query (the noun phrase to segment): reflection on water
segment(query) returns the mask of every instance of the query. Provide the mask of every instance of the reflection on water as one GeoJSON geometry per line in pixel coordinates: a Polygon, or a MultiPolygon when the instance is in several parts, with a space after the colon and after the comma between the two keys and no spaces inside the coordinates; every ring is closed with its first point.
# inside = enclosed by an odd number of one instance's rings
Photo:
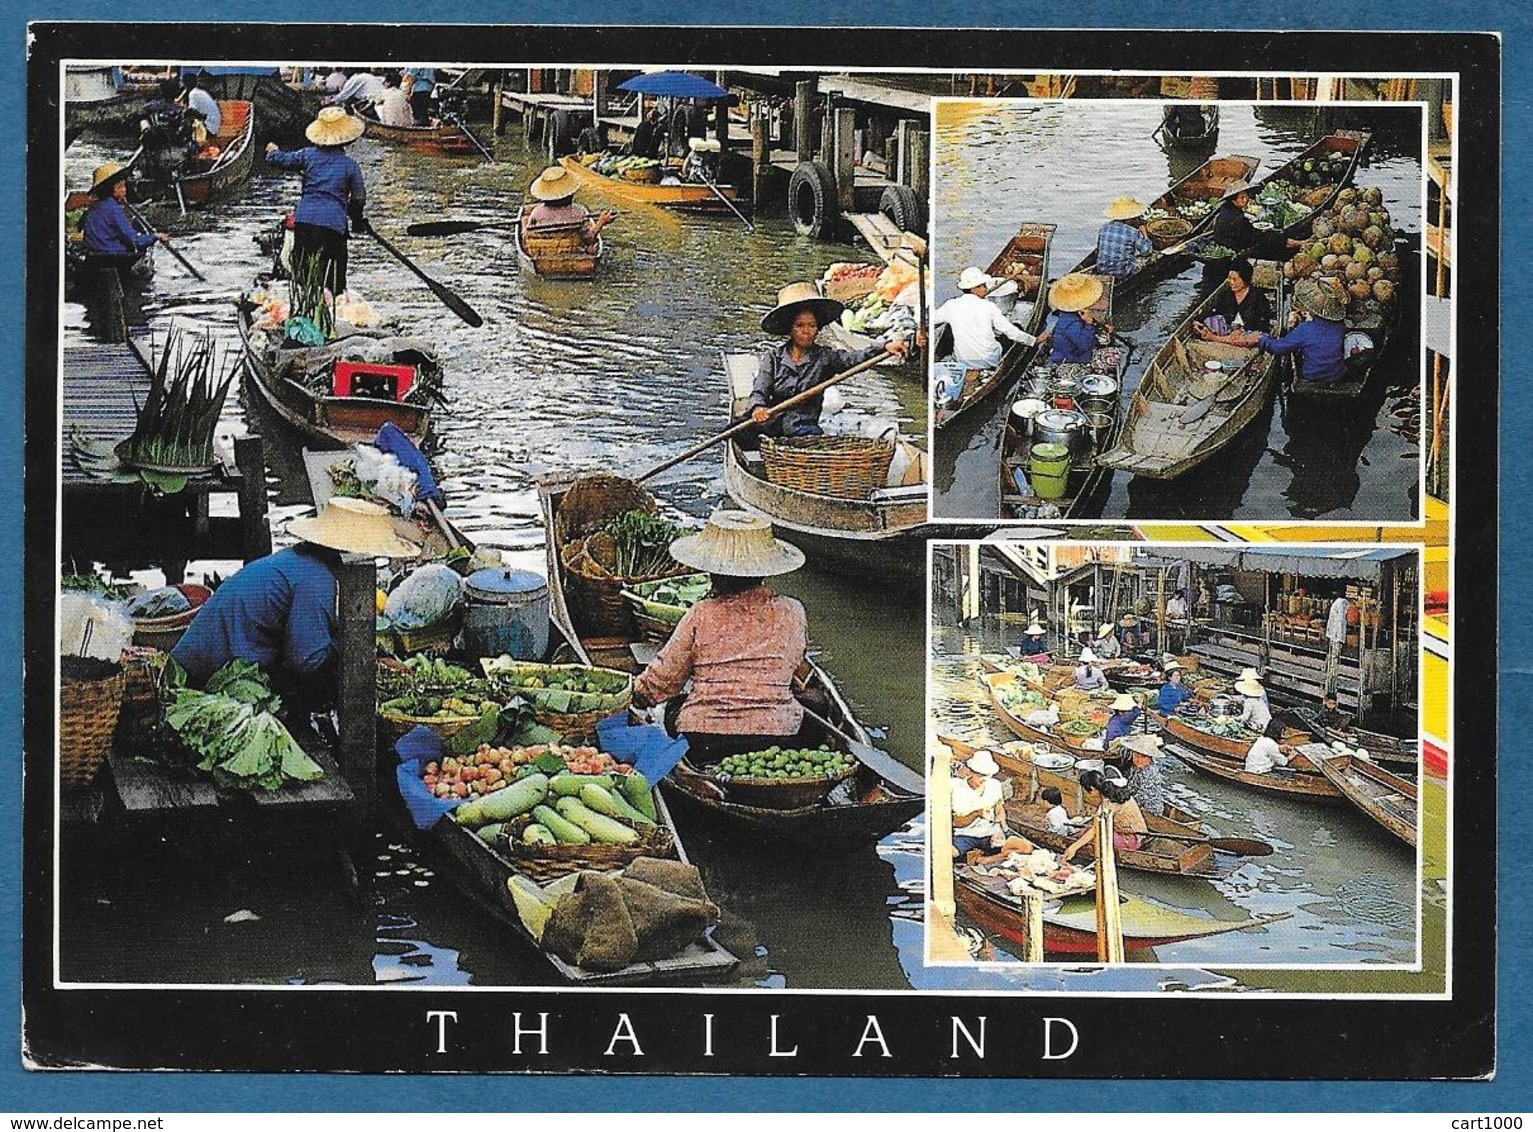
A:
{"type": "MultiPolygon", "coordinates": [[[[1161,118],[1158,103],[1044,103],[967,105],[938,117],[933,276],[937,303],[956,295],[956,277],[966,265],[986,266],[1024,220],[1057,224],[1050,256],[1051,275],[1061,275],[1093,249],[1106,203],[1126,193],[1148,202],[1204,158],[1162,149],[1150,136],[1161,118]]],[[[1110,472],[1107,490],[1088,514],[1112,518],[1261,518],[1403,520],[1417,516],[1419,449],[1414,437],[1400,435],[1386,409],[1419,381],[1419,310],[1408,305],[1361,401],[1343,410],[1303,403],[1282,394],[1217,456],[1177,481],[1155,482],[1110,472]]],[[[1277,114],[1266,107],[1224,105],[1217,153],[1260,157],[1259,178],[1336,126],[1373,129],[1374,137],[1356,183],[1379,187],[1401,237],[1401,278],[1419,278],[1422,193],[1419,110],[1403,107],[1368,107],[1336,112],[1335,125],[1317,129],[1310,115],[1277,114]]],[[[998,515],[997,471],[1005,395],[939,433],[933,464],[934,502],[938,516],[988,518],[998,515]]],[[[1194,264],[1177,276],[1142,285],[1114,305],[1114,328],[1136,345],[1124,392],[1134,390],[1156,350],[1193,307],[1202,267],[1194,264]]]]}

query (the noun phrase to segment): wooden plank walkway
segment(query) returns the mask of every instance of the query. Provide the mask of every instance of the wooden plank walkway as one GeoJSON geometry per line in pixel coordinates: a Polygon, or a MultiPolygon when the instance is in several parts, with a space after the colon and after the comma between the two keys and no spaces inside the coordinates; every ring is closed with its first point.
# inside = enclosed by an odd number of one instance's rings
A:
{"type": "Polygon", "coordinates": [[[293,784],[274,792],[252,791],[247,794],[220,792],[209,778],[193,772],[182,772],[135,758],[131,753],[115,748],[107,755],[115,789],[129,820],[211,816],[228,807],[242,806],[250,801],[261,814],[305,814],[343,808],[354,800],[354,794],[330,754],[305,743],[306,752],[324,769],[324,777],[315,783],[293,784]]]}

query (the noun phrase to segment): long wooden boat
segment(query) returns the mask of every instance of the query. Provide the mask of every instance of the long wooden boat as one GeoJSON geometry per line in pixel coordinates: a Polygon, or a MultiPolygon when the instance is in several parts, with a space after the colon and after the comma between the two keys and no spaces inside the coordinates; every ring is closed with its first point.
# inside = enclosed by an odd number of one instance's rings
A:
{"type": "Polygon", "coordinates": [[[211,163],[197,162],[176,182],[140,181],[139,186],[156,199],[182,200],[190,207],[202,207],[238,189],[249,178],[254,162],[256,117],[252,103],[240,100],[218,101],[221,118],[220,131],[209,138],[209,144],[218,147],[220,153],[211,163]]]}
{"type": "Polygon", "coordinates": [[[384,124],[373,117],[357,114],[365,128],[365,136],[417,152],[446,157],[482,156],[482,150],[462,125],[448,124],[402,126],[384,124]]]}
{"type": "MultiPolygon", "coordinates": [[[[1002,700],[1001,689],[1021,679],[1014,673],[995,673],[980,676],[990,693],[992,704],[1002,723],[1019,738],[1033,742],[1052,745],[1074,753],[1092,757],[1091,749],[1083,746],[1089,739],[1097,737],[1092,735],[1073,735],[1058,733],[1029,725],[1024,717],[1006,706],[1002,700]]],[[[1046,688],[1033,685],[1047,700],[1053,697],[1046,688]]]]}
{"type": "Polygon", "coordinates": [[[316,447],[328,449],[349,447],[357,443],[371,443],[383,423],[391,423],[424,450],[432,436],[432,402],[438,397],[441,378],[440,364],[426,354],[414,357],[419,376],[402,402],[367,396],[340,396],[317,390],[294,376],[307,365],[322,371],[325,358],[334,353],[328,348],[273,349],[253,328],[254,306],[243,298],[239,301],[237,321],[243,345],[242,357],[247,389],[286,425],[316,447]]]}
{"type": "Polygon", "coordinates": [[[1371,136],[1370,131],[1338,130],[1318,140],[1303,151],[1252,185],[1253,196],[1272,182],[1283,181],[1297,185],[1302,185],[1305,163],[1337,153],[1345,155],[1347,160],[1340,178],[1323,186],[1312,187],[1299,203],[1308,210],[1280,228],[1285,236],[1308,236],[1313,218],[1331,206],[1342,189],[1352,182],[1371,136]],[[1329,190],[1322,194],[1320,188],[1329,190]]]}
{"type": "Polygon", "coordinates": [[[698,183],[650,184],[605,176],[588,167],[575,156],[565,156],[559,161],[581,183],[627,200],[685,212],[729,212],[729,205],[720,199],[720,194],[738,208],[744,208],[739,188],[729,184],[717,184],[717,193],[707,185],[698,183]]]}
{"type": "MultiPolygon", "coordinates": [[[[1158,210],[1187,223],[1189,230],[1170,247],[1175,247],[1205,232],[1212,224],[1219,204],[1233,183],[1251,180],[1260,164],[1260,158],[1239,155],[1212,158],[1173,184],[1150,204],[1149,208],[1158,210]]],[[[1120,294],[1132,287],[1184,268],[1193,256],[1186,250],[1169,255],[1170,248],[1165,248],[1144,259],[1133,273],[1115,279],[1120,294]]],[[[1073,271],[1094,273],[1096,268],[1096,252],[1094,248],[1073,271]]]]}
{"type": "MultiPolygon", "coordinates": [[[[1230,921],[1195,916],[1142,897],[1124,893],[1120,895],[1120,913],[1125,951],[1140,952],[1171,944],[1259,927],[1288,917],[1290,913],[1264,913],[1230,921]]],[[[958,909],[983,930],[1021,948],[1027,947],[1027,926],[1020,901],[1000,884],[959,871],[955,877],[954,894],[958,909]]],[[[1044,910],[1044,953],[1059,955],[1095,955],[1097,951],[1095,895],[1083,894],[1048,902],[1044,910]]]]}
{"type": "MultiPolygon", "coordinates": [[[[842,499],[772,483],[767,479],[760,453],[748,452],[732,440],[724,448],[724,484],[729,496],[742,508],[771,522],[783,536],[813,558],[830,566],[857,569],[915,568],[924,574],[928,484],[877,488],[867,500],[842,499]]],[[[753,355],[725,352],[723,358],[730,394],[730,420],[742,418],[759,364],[753,355]]]]}
{"type": "MultiPolygon", "coordinates": [[[[1098,458],[1101,465],[1151,479],[1170,480],[1185,474],[1214,456],[1252,422],[1267,404],[1278,368],[1276,357],[1257,347],[1244,348],[1199,340],[1193,327],[1208,316],[1229,285],[1224,283],[1193,310],[1157,353],[1144,374],[1130,402],[1117,443],[1098,458]],[[1223,384],[1210,398],[1198,396],[1205,378],[1204,362],[1219,361],[1224,365],[1223,384]]],[[[1277,311],[1275,271],[1259,271],[1252,286],[1263,286],[1277,311]]]]}
{"type": "Polygon", "coordinates": [[[1219,124],[1219,108],[1217,104],[1202,104],[1197,107],[1202,123],[1200,130],[1177,134],[1168,128],[1175,107],[1168,106],[1163,111],[1163,127],[1159,134],[1163,147],[1170,149],[1193,150],[1211,148],[1217,144],[1219,124]]]}
{"type": "Polygon", "coordinates": [[[1323,744],[1310,744],[1299,748],[1346,800],[1391,834],[1413,848],[1417,843],[1418,809],[1418,792],[1416,783],[1350,753],[1340,753],[1323,744]]]}
{"type": "MultiPolygon", "coordinates": [[[[1098,457],[1116,447],[1124,425],[1124,415],[1116,399],[1129,364],[1129,350],[1122,345],[1104,347],[1116,351],[1117,361],[1108,377],[1114,382],[1114,402],[1110,419],[1090,428],[1090,449],[1072,461],[1063,497],[1047,500],[1038,495],[1032,483],[1030,465],[1034,440],[1014,413],[1007,412],[1001,443],[998,490],[1001,518],[1036,518],[1049,505],[1059,513],[1048,518],[1069,518],[1096,493],[1103,480],[1109,473],[1098,457]]],[[[1059,410],[1045,409],[1038,419],[1046,420],[1059,410]]]]}
{"type": "Polygon", "coordinates": [[[1301,800],[1320,801],[1338,801],[1343,795],[1308,758],[1290,748],[1290,763],[1264,774],[1247,773],[1244,769],[1245,757],[1250,744],[1201,731],[1178,718],[1150,711],[1150,717],[1160,723],[1167,736],[1177,742],[1167,747],[1171,753],[1195,769],[1223,779],[1270,793],[1301,800]]]}
{"type": "MultiPolygon", "coordinates": [[[[1030,303],[1030,313],[1022,330],[1035,337],[1041,332],[1048,305],[1044,291],[1048,278],[1049,250],[1056,225],[1025,222],[990,264],[988,274],[995,278],[1018,281],[1017,301],[1030,303]]],[[[970,370],[965,373],[963,390],[956,404],[934,408],[933,421],[935,428],[943,428],[981,403],[1025,370],[1038,353],[1039,346],[1010,342],[995,368],[970,370]]],[[[946,335],[947,353],[951,355],[951,339],[946,335]]]]}
{"type": "Polygon", "coordinates": [[[571,231],[559,233],[567,238],[551,242],[546,239],[530,241],[524,226],[531,207],[524,204],[518,211],[515,227],[515,241],[519,262],[540,278],[555,280],[588,280],[595,277],[604,249],[602,238],[599,233],[594,249],[588,251],[581,237],[579,225],[570,225],[571,231]],[[532,245],[539,245],[535,252],[532,245]]]}
{"type": "MultiPolygon", "coordinates": [[[[694,813],[753,834],[823,846],[867,845],[902,827],[921,814],[925,804],[924,777],[871,746],[871,738],[827,672],[809,660],[805,682],[828,705],[822,720],[822,741],[852,754],[859,761],[855,773],[819,803],[786,810],[746,805],[724,798],[712,778],[683,763],[660,784],[670,800],[694,813]]],[[[640,669],[638,654],[647,650],[632,637],[579,637],[566,599],[565,572],[557,536],[560,505],[574,478],[552,474],[539,479],[538,488],[545,529],[551,620],[568,641],[578,661],[632,672],[640,669]]]]}
{"type": "Polygon", "coordinates": [[[1345,730],[1322,724],[1311,710],[1299,709],[1294,713],[1303,719],[1316,740],[1327,743],[1340,742],[1352,747],[1362,747],[1375,762],[1414,767],[1419,763],[1420,740],[1402,738],[1354,726],[1345,730]]]}

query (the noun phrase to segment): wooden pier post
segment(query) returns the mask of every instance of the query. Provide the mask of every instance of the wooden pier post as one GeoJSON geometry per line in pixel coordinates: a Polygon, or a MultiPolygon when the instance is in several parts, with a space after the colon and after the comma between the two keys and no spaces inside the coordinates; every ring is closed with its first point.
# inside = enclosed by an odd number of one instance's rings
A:
{"type": "Polygon", "coordinates": [[[1044,897],[1035,891],[1025,890],[1021,895],[1023,912],[1027,922],[1027,938],[1024,961],[1028,963],[1041,963],[1045,961],[1045,929],[1043,917],[1044,897]]]}
{"type": "Polygon", "coordinates": [[[269,555],[272,551],[271,532],[267,517],[266,470],[262,437],[258,435],[237,438],[234,443],[236,466],[240,476],[237,495],[241,527],[242,554],[246,562],[269,555]]]}
{"type": "Polygon", "coordinates": [[[799,162],[809,161],[813,155],[813,140],[810,135],[810,112],[815,83],[811,80],[798,82],[795,87],[795,94],[793,120],[793,134],[799,162]]]}
{"type": "Polygon", "coordinates": [[[1124,949],[1122,933],[1120,900],[1113,840],[1113,819],[1110,811],[1101,808],[1094,817],[1097,937],[1098,960],[1105,963],[1124,963],[1124,949]]]}
{"type": "MultiPolygon", "coordinates": [[[[919,128],[911,128],[906,135],[906,144],[908,148],[908,185],[919,198],[929,201],[930,185],[929,155],[930,151],[929,131],[919,128]]],[[[932,210],[928,204],[928,215],[932,210]]]]}
{"type": "Polygon", "coordinates": [[[376,722],[376,606],[377,570],[374,560],[369,556],[343,554],[338,580],[338,618],[340,626],[340,648],[337,666],[337,700],[340,715],[338,759],[346,779],[358,801],[356,819],[359,825],[368,821],[376,798],[377,777],[376,722]]]}
{"type": "Polygon", "coordinates": [[[930,835],[931,900],[935,907],[950,919],[955,912],[951,787],[953,749],[928,734],[928,747],[932,754],[927,780],[928,816],[930,835]]]}
{"type": "Polygon", "coordinates": [[[499,137],[504,133],[504,72],[498,75],[492,89],[492,136],[499,137]]]}
{"type": "Polygon", "coordinates": [[[751,126],[752,198],[754,212],[759,215],[765,203],[768,174],[770,167],[770,144],[768,130],[769,124],[766,107],[758,102],[752,106],[750,122],[751,126]]]}
{"type": "Polygon", "coordinates": [[[836,182],[839,206],[843,215],[855,211],[855,109],[851,107],[837,107],[834,116],[834,140],[832,173],[836,182]]]}

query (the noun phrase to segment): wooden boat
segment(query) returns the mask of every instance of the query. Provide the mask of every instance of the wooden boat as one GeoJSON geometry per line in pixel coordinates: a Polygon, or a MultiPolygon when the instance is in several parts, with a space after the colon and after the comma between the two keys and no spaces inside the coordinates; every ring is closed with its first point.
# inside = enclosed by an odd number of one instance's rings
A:
{"type": "Polygon", "coordinates": [[[581,183],[627,200],[685,212],[729,212],[729,205],[720,199],[720,194],[737,208],[744,208],[739,187],[727,184],[717,184],[717,193],[707,185],[699,183],[652,184],[605,176],[585,165],[575,156],[565,156],[559,161],[581,183]]]}
{"type": "MultiPolygon", "coordinates": [[[[1056,226],[1051,224],[1023,223],[990,265],[986,273],[1001,280],[1016,279],[1018,286],[1016,301],[1030,303],[1030,312],[1021,329],[1034,336],[1041,333],[1048,306],[1043,288],[1048,279],[1049,249],[1056,226]]],[[[1038,353],[1039,346],[1011,342],[994,368],[969,370],[965,373],[963,393],[955,404],[934,408],[933,425],[940,429],[978,405],[1025,370],[1038,353]]],[[[947,356],[951,354],[951,335],[944,335],[947,356]]]]}
{"type": "Polygon", "coordinates": [[[446,157],[482,156],[483,150],[467,132],[467,127],[453,123],[404,126],[384,124],[371,116],[356,114],[365,125],[365,136],[417,152],[446,157]]]}
{"type": "Polygon", "coordinates": [[[1361,318],[1346,317],[1345,324],[1344,353],[1348,358],[1348,375],[1345,380],[1328,383],[1305,381],[1299,378],[1295,367],[1287,367],[1290,375],[1284,387],[1289,394],[1324,404],[1341,405],[1355,401],[1360,397],[1385,350],[1398,310],[1386,317],[1377,313],[1361,318]]]}
{"type": "MultiPolygon", "coordinates": [[[[1207,842],[1207,837],[1199,826],[1157,815],[1145,814],[1145,821],[1151,833],[1140,837],[1140,847],[1134,850],[1118,849],[1116,858],[1120,867],[1165,876],[1179,876],[1213,880],[1222,879],[1240,867],[1241,860],[1232,854],[1216,852],[1207,842]]],[[[1009,803],[1006,808],[1007,825],[1036,845],[1058,853],[1063,852],[1080,834],[1060,834],[1049,829],[1043,819],[1047,803],[1009,803]]],[[[1075,855],[1083,865],[1094,861],[1094,849],[1089,842],[1075,855]]]]}
{"type": "Polygon", "coordinates": [[[155,199],[184,200],[187,207],[202,207],[242,186],[251,174],[255,154],[254,133],[256,125],[254,107],[247,100],[218,101],[221,117],[220,131],[209,138],[209,144],[219,148],[219,155],[210,163],[195,160],[175,183],[142,180],[136,183],[155,199]]]}
{"type": "MultiPolygon", "coordinates": [[[[1167,254],[1169,247],[1175,247],[1206,231],[1212,224],[1219,204],[1233,183],[1250,180],[1261,163],[1259,158],[1240,155],[1231,155],[1211,159],[1176,182],[1152,202],[1149,207],[1169,214],[1168,218],[1180,219],[1188,225],[1188,231],[1177,238],[1176,242],[1148,257],[1129,275],[1117,277],[1115,281],[1120,294],[1129,288],[1184,267],[1192,257],[1189,251],[1167,254]]],[[[1095,273],[1096,252],[1094,248],[1073,271],[1095,273]]]]}
{"type": "Polygon", "coordinates": [[[598,234],[594,250],[589,250],[582,237],[580,223],[531,234],[525,229],[526,218],[531,209],[525,203],[518,212],[515,229],[515,241],[519,262],[540,278],[555,280],[587,280],[594,277],[604,250],[602,237],[598,234]]]}
{"type": "Polygon", "coordinates": [[[335,347],[283,349],[271,347],[252,326],[256,307],[243,297],[239,302],[237,322],[243,345],[242,359],[248,387],[269,410],[308,442],[325,449],[348,447],[357,443],[371,443],[383,423],[392,423],[423,450],[431,439],[433,400],[440,398],[441,368],[436,359],[413,348],[396,360],[417,366],[417,378],[402,401],[361,395],[341,396],[316,389],[296,378],[304,369],[317,374],[333,369],[335,347]]]}
{"type": "Polygon", "coordinates": [[[1302,745],[1299,749],[1323,773],[1326,778],[1348,801],[1391,834],[1412,847],[1417,845],[1418,795],[1416,783],[1350,753],[1342,754],[1323,744],[1302,745]]]}
{"type": "MultiPolygon", "coordinates": [[[[990,692],[991,700],[997,714],[1007,729],[1020,738],[1031,742],[1051,745],[1087,757],[1100,757],[1100,752],[1094,752],[1083,745],[1089,740],[1100,736],[1090,734],[1076,735],[1054,732],[1029,725],[1023,716],[1006,707],[1002,701],[1001,689],[1021,679],[1013,673],[995,673],[980,676],[990,692]]],[[[1052,699],[1052,693],[1044,687],[1033,686],[1047,699],[1052,699]]]]}
{"type": "MultiPolygon", "coordinates": [[[[856,772],[819,803],[784,810],[748,805],[724,798],[712,778],[683,762],[660,784],[670,800],[696,814],[754,834],[821,846],[867,845],[902,827],[922,813],[925,804],[924,777],[871,746],[871,738],[827,672],[809,660],[804,681],[828,705],[821,721],[822,742],[851,753],[858,761],[856,772]]],[[[539,479],[539,497],[545,526],[551,621],[567,639],[579,663],[596,664],[631,672],[640,670],[639,655],[651,651],[631,637],[579,637],[567,603],[563,561],[557,543],[559,506],[574,478],[554,475],[539,479]]]]}
{"type": "MultiPolygon", "coordinates": [[[[811,493],[768,481],[761,456],[730,440],[725,449],[724,485],[729,495],[740,507],[773,523],[781,535],[812,557],[829,565],[861,570],[906,565],[925,573],[927,486],[924,482],[908,486],[878,488],[864,501],[811,493]]],[[[740,420],[753,386],[758,364],[754,355],[725,352],[723,357],[730,393],[730,420],[740,420]]]]}
{"type": "Polygon", "coordinates": [[[1340,179],[1323,186],[1314,187],[1301,197],[1300,203],[1307,211],[1282,227],[1283,234],[1290,237],[1310,235],[1310,226],[1315,216],[1331,206],[1342,189],[1352,182],[1371,135],[1370,131],[1338,130],[1318,141],[1252,185],[1253,197],[1271,182],[1282,181],[1297,184],[1301,183],[1304,162],[1338,153],[1345,154],[1348,160],[1340,179]],[[1321,194],[1320,187],[1328,190],[1321,194]]]}
{"type": "MultiPolygon", "coordinates": [[[[523,924],[509,886],[522,875],[513,862],[479,839],[475,833],[446,819],[433,826],[424,836],[436,856],[443,859],[437,869],[473,901],[545,958],[566,981],[583,986],[660,985],[689,985],[719,983],[737,967],[738,959],[708,935],[670,958],[631,964],[615,972],[599,972],[577,966],[541,949],[523,924]]],[[[655,791],[655,803],[660,822],[675,835],[675,824],[659,790],[655,791]]],[[[676,858],[688,860],[680,839],[675,837],[676,858]]]]}
{"type": "MultiPolygon", "coordinates": [[[[1123,426],[1123,415],[1116,400],[1129,364],[1129,350],[1123,346],[1108,346],[1117,352],[1117,362],[1108,375],[1114,383],[1114,402],[1109,420],[1105,414],[1091,429],[1089,450],[1073,459],[1063,497],[1046,500],[1036,493],[1031,480],[1030,463],[1034,441],[1023,420],[1008,411],[1002,435],[998,490],[1002,518],[1040,518],[1040,510],[1050,506],[1059,513],[1048,517],[1070,518],[1095,493],[1107,471],[1097,458],[1117,445],[1123,426]]],[[[1060,409],[1045,409],[1038,417],[1045,422],[1060,409]]],[[[1111,280],[1104,280],[1106,302],[1111,303],[1111,280]]]]}
{"type": "Polygon", "coordinates": [[[1341,793],[1308,758],[1290,749],[1290,764],[1263,774],[1247,773],[1243,768],[1250,743],[1213,735],[1197,729],[1178,717],[1166,716],[1152,710],[1148,715],[1161,725],[1167,737],[1177,742],[1167,750],[1195,769],[1239,784],[1299,800],[1334,801],[1342,797],[1341,793]]]}
{"type": "MultiPolygon", "coordinates": [[[[1125,951],[1140,952],[1175,943],[1259,927],[1288,917],[1291,913],[1264,913],[1230,921],[1194,916],[1143,897],[1122,893],[1119,901],[1125,951]]],[[[1027,927],[1019,898],[1014,896],[995,878],[979,878],[960,869],[955,877],[954,893],[957,907],[981,929],[1025,950],[1027,944],[1027,927]]],[[[1044,953],[1059,955],[1097,955],[1096,902],[1094,895],[1086,894],[1064,897],[1044,905],[1044,953]]]]}
{"type": "MultiPolygon", "coordinates": [[[[1228,287],[1227,282],[1196,307],[1161,348],[1145,372],[1129,404],[1117,443],[1099,457],[1099,464],[1138,476],[1164,480],[1182,476],[1215,455],[1255,419],[1267,403],[1278,367],[1276,357],[1256,347],[1245,348],[1199,340],[1193,326],[1207,317],[1228,287]],[[1210,382],[1203,365],[1211,360],[1221,362],[1225,370],[1210,382]]],[[[1260,286],[1272,296],[1273,311],[1278,311],[1276,272],[1270,269],[1258,272],[1252,286],[1260,286]]]]}
{"type": "Polygon", "coordinates": [[[1354,726],[1345,730],[1322,725],[1312,711],[1300,709],[1294,713],[1303,719],[1316,740],[1327,743],[1340,742],[1353,747],[1362,747],[1374,761],[1413,767],[1419,763],[1420,745],[1419,740],[1402,738],[1354,726]]]}
{"type": "Polygon", "coordinates": [[[1217,144],[1219,121],[1219,108],[1217,104],[1202,104],[1197,107],[1202,123],[1201,129],[1177,133],[1168,128],[1176,108],[1169,106],[1164,109],[1162,128],[1159,134],[1163,146],[1168,149],[1195,150],[1212,147],[1217,144]]]}

